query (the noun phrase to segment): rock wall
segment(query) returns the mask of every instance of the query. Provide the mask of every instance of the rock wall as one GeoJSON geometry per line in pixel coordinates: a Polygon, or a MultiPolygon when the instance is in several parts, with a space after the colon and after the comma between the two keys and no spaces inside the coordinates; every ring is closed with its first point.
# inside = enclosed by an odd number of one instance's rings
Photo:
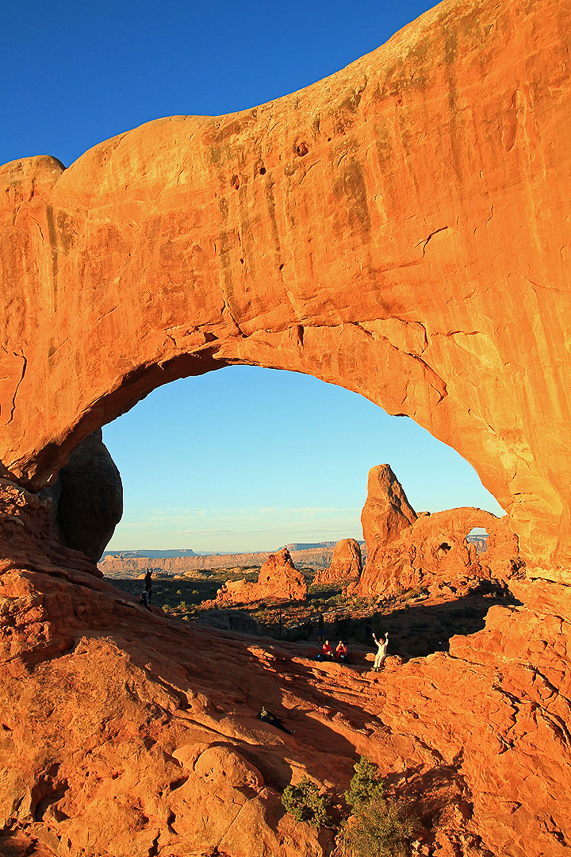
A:
{"type": "Polygon", "coordinates": [[[431,514],[423,513],[409,528],[402,530],[400,536],[385,547],[379,545],[370,553],[360,580],[350,586],[349,593],[369,597],[421,588],[436,589],[447,586],[460,595],[468,584],[475,579],[492,580],[511,585],[511,579],[525,577],[525,567],[519,555],[518,544],[507,517],[499,518],[485,511],[468,506],[431,514]],[[465,539],[473,527],[484,527],[489,534],[487,550],[481,553],[465,539]]]}
{"type": "Polygon", "coordinates": [[[16,161],[0,169],[0,252],[2,324],[0,360],[0,850],[48,857],[217,854],[324,857],[332,839],[284,816],[279,799],[285,785],[307,773],[331,792],[347,786],[358,753],[378,762],[392,792],[413,798],[427,829],[425,854],[442,857],[567,857],[570,848],[571,578],[569,415],[570,366],[568,201],[571,197],[570,5],[556,0],[446,0],[370,55],[313,87],[238,115],[162,119],[96,146],[68,169],[49,156],[16,161]],[[527,564],[525,579],[509,581],[521,606],[491,609],[483,632],[451,640],[450,652],[431,655],[365,678],[338,664],[317,664],[293,646],[267,645],[228,632],[191,628],[145,609],[111,588],[84,555],[58,544],[46,501],[23,490],[53,485],[76,444],[164,382],[240,363],[303,371],[359,392],[394,414],[408,414],[467,458],[508,513],[527,564]],[[263,703],[296,728],[293,736],[277,732],[255,718],[263,703]]]}
{"type": "Polygon", "coordinates": [[[569,422],[570,359],[568,202],[570,195],[571,90],[568,66],[571,7],[556,0],[530,4],[527,0],[445,0],[378,49],[335,75],[294,94],[241,113],[218,117],[173,117],[152,122],[93,147],[67,169],[47,155],[15,161],[0,169],[0,260],[3,326],[0,341],[0,474],[36,489],[52,482],[75,445],[95,429],[118,416],[161,383],[238,363],[302,371],[361,393],[393,414],[409,415],[468,459],[511,518],[524,555],[539,567],[568,567],[571,560],[569,422]]]}

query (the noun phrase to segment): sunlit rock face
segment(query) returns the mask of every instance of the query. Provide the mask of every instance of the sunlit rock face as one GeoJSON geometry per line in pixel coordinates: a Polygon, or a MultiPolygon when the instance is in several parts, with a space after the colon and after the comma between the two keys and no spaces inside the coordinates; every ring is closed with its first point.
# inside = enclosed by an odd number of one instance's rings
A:
{"type": "Polygon", "coordinates": [[[521,578],[524,574],[525,564],[519,554],[518,540],[511,528],[508,516],[500,518],[486,511],[470,507],[463,507],[430,514],[425,512],[418,515],[409,503],[402,486],[388,464],[374,466],[369,472],[367,497],[361,517],[364,537],[367,545],[367,564],[359,580],[349,585],[348,593],[368,597],[421,588],[451,587],[458,593],[473,579],[492,580],[505,584],[513,577],[521,578]],[[475,545],[470,544],[466,537],[473,528],[484,528],[489,535],[486,552],[478,554],[475,545]]]}
{"type": "Polygon", "coordinates": [[[400,483],[388,463],[373,467],[369,472],[367,488],[367,497],[361,516],[362,529],[369,557],[379,548],[383,550],[393,541],[398,538],[401,531],[409,528],[417,518],[417,514],[410,504],[400,483]]]}
{"type": "Polygon", "coordinates": [[[332,851],[332,832],[297,823],[282,810],[281,795],[285,786],[307,774],[337,796],[347,788],[355,760],[364,753],[378,765],[391,793],[409,801],[425,826],[425,854],[440,857],[567,857],[570,836],[571,758],[567,734],[571,613],[560,583],[510,581],[520,606],[493,607],[483,630],[468,637],[452,637],[449,654],[441,652],[400,665],[391,650],[383,673],[314,661],[315,644],[283,644],[188,624],[145,609],[101,578],[83,555],[60,546],[51,532],[48,503],[7,481],[0,481],[0,521],[0,853],[52,857],[109,854],[125,857],[161,850],[173,857],[201,854],[262,857],[324,857],[332,851]],[[289,736],[256,718],[263,704],[278,715],[294,734],[289,736]]]}
{"type": "Polygon", "coordinates": [[[307,595],[307,583],[303,575],[294,565],[289,552],[285,547],[279,551],[270,555],[261,567],[257,583],[244,580],[228,581],[219,591],[215,602],[219,605],[241,604],[250,603],[267,599],[287,601],[303,601],[307,595]]]}
{"type": "Polygon", "coordinates": [[[218,117],[174,117],[158,120],[97,145],[65,170],[57,160],[43,156],[10,163],[1,169],[0,258],[4,326],[0,346],[0,455],[5,475],[37,488],[53,478],[75,444],[160,384],[237,362],[302,371],[362,393],[392,414],[407,414],[468,459],[511,518],[525,557],[565,566],[571,554],[569,434],[570,347],[568,204],[570,193],[571,100],[567,62],[571,9],[555,0],[539,4],[446,1],[349,68],[302,91],[242,113],[218,117]]]}
{"type": "Polygon", "coordinates": [[[335,547],[331,563],[329,567],[324,569],[320,569],[316,572],[313,583],[318,585],[344,583],[359,579],[362,569],[362,559],[360,546],[357,540],[349,538],[338,541],[335,547]]]}

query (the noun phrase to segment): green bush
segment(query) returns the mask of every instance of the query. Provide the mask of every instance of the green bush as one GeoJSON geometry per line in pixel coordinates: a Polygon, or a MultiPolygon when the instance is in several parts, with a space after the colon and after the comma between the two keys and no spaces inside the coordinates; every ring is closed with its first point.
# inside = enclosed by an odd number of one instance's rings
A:
{"type": "Polygon", "coordinates": [[[348,804],[356,811],[360,809],[362,805],[370,800],[383,797],[384,789],[384,785],[379,775],[377,767],[372,763],[365,756],[361,756],[359,760],[354,766],[355,774],[351,780],[349,789],[345,794],[345,798],[348,804]]]}
{"type": "Polygon", "coordinates": [[[326,825],[330,822],[328,813],[329,805],[329,798],[325,795],[320,795],[318,786],[307,777],[303,777],[297,785],[288,785],[284,790],[282,797],[282,803],[285,809],[299,822],[306,822],[317,827],[326,825]]]}
{"type": "Polygon", "coordinates": [[[342,824],[339,836],[340,853],[345,857],[404,857],[408,852],[408,842],[418,830],[419,826],[417,819],[411,817],[404,805],[384,798],[384,785],[376,766],[362,755],[354,767],[355,772],[345,797],[352,810],[352,816],[342,824]]]}
{"type": "Polygon", "coordinates": [[[378,796],[363,803],[351,818],[344,822],[339,837],[340,850],[343,857],[405,857],[409,853],[408,842],[418,831],[419,825],[418,820],[410,816],[403,805],[378,796]]]}

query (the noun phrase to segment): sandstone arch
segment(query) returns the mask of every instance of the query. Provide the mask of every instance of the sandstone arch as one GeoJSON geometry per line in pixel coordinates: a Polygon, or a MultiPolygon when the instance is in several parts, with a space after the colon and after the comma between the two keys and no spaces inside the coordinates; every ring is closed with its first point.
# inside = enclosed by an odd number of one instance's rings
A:
{"type": "Polygon", "coordinates": [[[38,157],[10,163],[0,170],[3,331],[0,343],[0,455],[4,475],[35,489],[51,481],[76,443],[166,381],[239,363],[302,371],[361,393],[392,413],[409,415],[468,459],[509,514],[526,558],[564,566],[571,557],[569,510],[570,465],[565,438],[569,436],[569,268],[571,253],[565,216],[571,188],[568,145],[571,116],[567,45],[571,28],[571,10],[563,3],[442,3],[376,51],[343,71],[300,92],[242,113],[219,117],[174,117],[158,120],[94,147],[66,170],[54,158],[38,157]]]}

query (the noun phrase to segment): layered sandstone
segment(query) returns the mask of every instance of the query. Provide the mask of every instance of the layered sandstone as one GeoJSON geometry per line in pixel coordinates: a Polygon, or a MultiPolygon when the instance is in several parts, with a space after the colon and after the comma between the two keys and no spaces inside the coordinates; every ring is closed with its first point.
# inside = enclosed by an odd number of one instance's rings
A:
{"type": "Polygon", "coordinates": [[[331,564],[328,568],[318,571],[315,576],[313,582],[316,585],[345,583],[358,580],[361,574],[362,568],[362,559],[360,545],[355,539],[350,538],[339,541],[336,545],[334,550],[331,564]]]}
{"type": "Polygon", "coordinates": [[[523,577],[525,565],[519,554],[518,540],[511,528],[508,516],[500,518],[481,509],[466,507],[431,514],[424,512],[418,516],[408,501],[400,483],[388,464],[374,466],[369,472],[367,497],[361,518],[367,549],[367,563],[360,579],[349,584],[347,593],[368,597],[415,589],[445,586],[461,592],[474,578],[499,581],[504,584],[514,576],[523,577]],[[466,539],[474,528],[485,529],[488,535],[486,552],[479,553],[476,546],[466,539]]]}
{"type": "MultiPolygon", "coordinates": [[[[151,123],[94,147],[67,170],[52,157],[16,161],[0,169],[0,257],[3,325],[0,337],[0,726],[0,850],[46,857],[223,854],[233,857],[321,857],[331,851],[331,836],[294,823],[280,805],[283,787],[307,773],[332,793],[346,789],[357,754],[372,757],[395,794],[412,796],[425,825],[425,854],[443,857],[567,857],[571,840],[570,667],[571,462],[568,454],[570,373],[568,201],[571,195],[569,41],[571,6],[558,1],[446,0],[382,47],[332,78],[259,108],[224,117],[176,117],[151,123]],[[520,606],[492,608],[483,632],[451,640],[450,652],[417,659],[369,678],[340,665],[307,660],[302,649],[180,624],[117,593],[83,554],[61,546],[52,527],[49,502],[23,490],[53,484],[76,444],[165,382],[237,363],[303,371],[361,393],[394,414],[408,415],[463,454],[506,510],[526,562],[525,579],[509,578],[520,606]],[[278,733],[255,717],[262,703],[289,722],[296,734],[278,733]]],[[[434,526],[430,516],[402,531],[389,550],[417,528],[434,526]]]]}
{"type": "Polygon", "coordinates": [[[514,577],[521,578],[525,573],[525,567],[519,555],[517,538],[512,531],[507,516],[499,518],[486,511],[470,507],[464,507],[431,514],[424,513],[408,528],[403,530],[399,537],[383,548],[378,547],[369,554],[365,568],[359,582],[351,586],[350,593],[368,597],[422,588],[435,588],[448,587],[460,595],[474,579],[493,580],[506,584],[514,577]],[[467,541],[466,536],[473,527],[485,528],[489,535],[486,552],[477,553],[476,546],[467,541]]]}
{"type": "Polygon", "coordinates": [[[417,514],[410,504],[400,483],[388,463],[372,467],[368,474],[367,497],[361,516],[361,524],[369,558],[379,550],[384,550],[386,546],[396,539],[403,530],[409,528],[417,518],[417,514]]]}
{"type": "Polygon", "coordinates": [[[295,568],[287,548],[283,548],[271,555],[261,567],[258,581],[254,583],[242,579],[225,583],[217,593],[216,604],[220,605],[239,604],[245,604],[262,601],[269,599],[273,601],[303,601],[307,596],[307,583],[302,573],[295,568]]]}
{"type": "Polygon", "coordinates": [[[568,222],[571,91],[567,63],[571,8],[555,0],[531,4],[523,0],[446,0],[378,49],[334,76],[296,93],[245,112],[219,117],[163,118],[99,144],[66,169],[47,155],[13,162],[0,169],[0,257],[3,327],[0,340],[0,457],[3,475],[35,488],[52,482],[78,441],[127,410],[159,384],[234,364],[251,364],[306,372],[363,394],[393,414],[409,415],[468,459],[509,515],[526,559],[563,566],[571,560],[569,422],[568,392],[571,386],[568,222]]]}
{"type": "Polygon", "coordinates": [[[331,852],[331,833],[321,833],[284,815],[280,798],[285,785],[307,774],[330,793],[339,795],[348,784],[356,757],[364,753],[379,765],[391,794],[414,801],[414,810],[423,821],[423,854],[438,857],[566,857],[571,834],[569,818],[571,753],[569,746],[571,614],[565,586],[543,580],[511,582],[522,607],[493,607],[481,633],[451,639],[450,654],[440,653],[398,665],[398,658],[389,658],[384,672],[377,675],[340,665],[316,663],[310,646],[272,643],[190,625],[144,609],[95,574],[95,568],[50,537],[48,504],[5,482],[0,487],[2,545],[17,544],[19,559],[0,558],[0,660],[3,678],[0,688],[0,851],[7,854],[70,857],[89,854],[123,857],[151,853],[182,857],[190,854],[265,857],[323,857],[331,852]],[[262,704],[278,714],[295,733],[289,736],[256,719],[262,704]]]}

